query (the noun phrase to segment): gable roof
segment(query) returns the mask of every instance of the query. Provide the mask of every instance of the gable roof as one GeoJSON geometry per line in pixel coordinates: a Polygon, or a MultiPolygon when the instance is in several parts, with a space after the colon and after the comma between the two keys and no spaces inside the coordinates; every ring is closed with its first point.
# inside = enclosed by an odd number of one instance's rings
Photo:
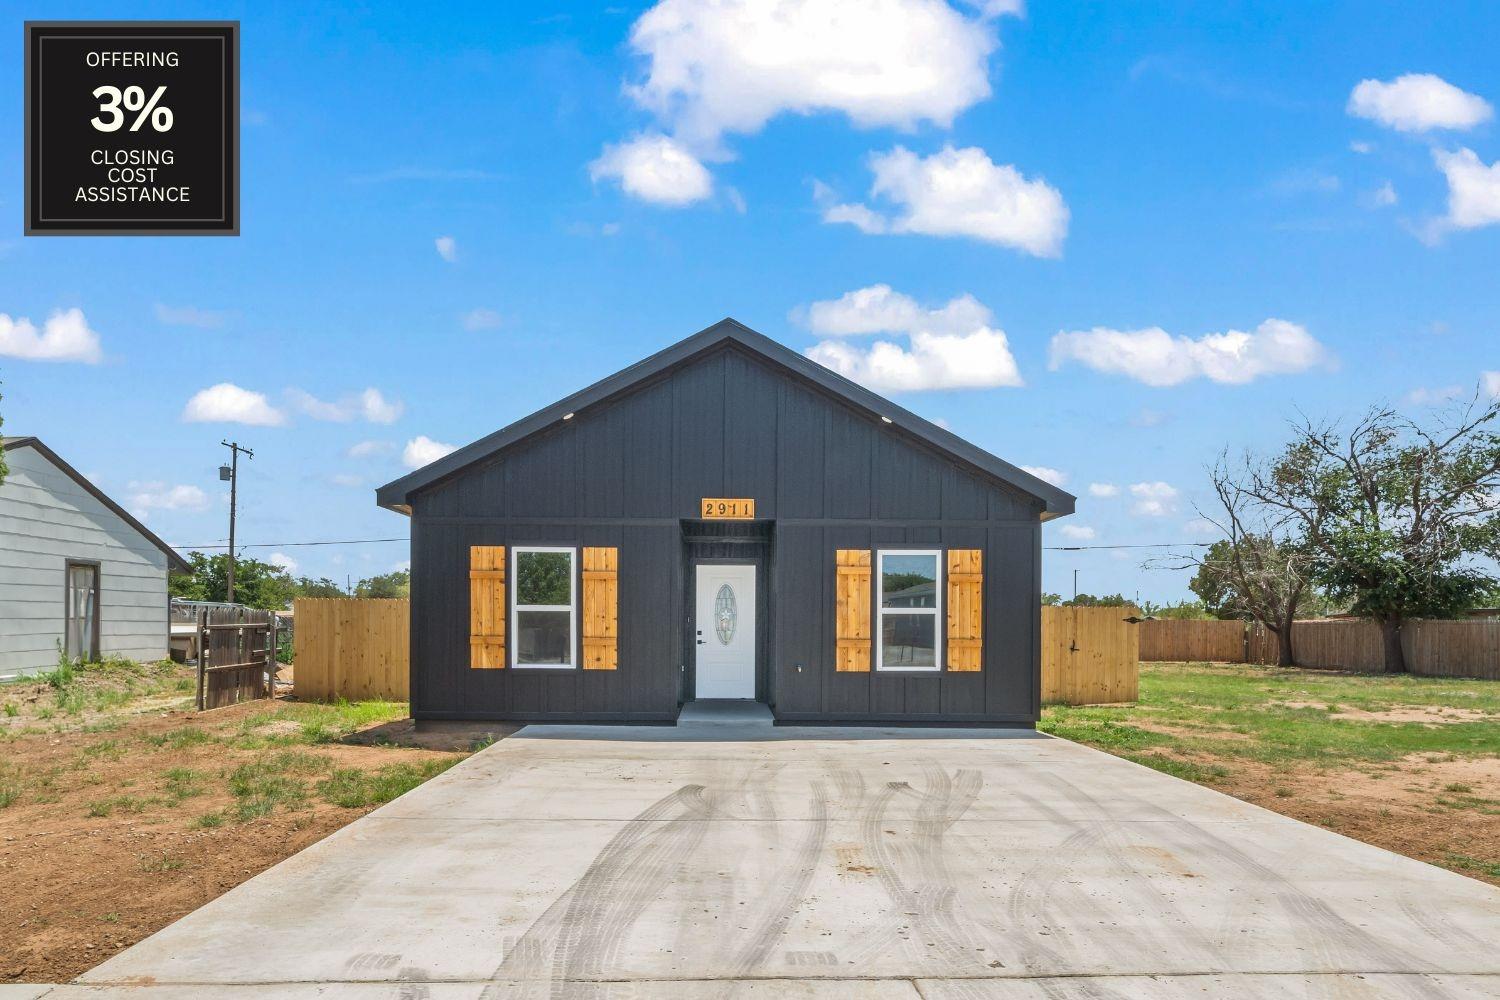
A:
{"type": "Polygon", "coordinates": [[[726,319],[588,387],[377,489],[377,505],[409,515],[411,495],[507,448],[584,409],[624,393],[666,371],[730,342],[805,380],[858,409],[883,420],[997,480],[1044,502],[1042,521],[1073,513],[1076,497],[999,458],[731,318],[726,319]]]}
{"type": "Polygon", "coordinates": [[[44,457],[91,495],[164,553],[168,558],[169,569],[179,572],[191,572],[191,566],[184,558],[61,458],[38,438],[29,436],[0,437],[0,451],[12,452],[29,447],[44,457]]]}

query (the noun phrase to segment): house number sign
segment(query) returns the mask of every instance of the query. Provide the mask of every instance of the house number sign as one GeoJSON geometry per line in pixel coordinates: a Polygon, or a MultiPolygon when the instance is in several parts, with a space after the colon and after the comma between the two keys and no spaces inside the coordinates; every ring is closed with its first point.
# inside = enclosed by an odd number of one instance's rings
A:
{"type": "Polygon", "coordinates": [[[701,518],[712,520],[746,520],[755,518],[755,500],[751,498],[702,498],[701,503],[701,518]]]}

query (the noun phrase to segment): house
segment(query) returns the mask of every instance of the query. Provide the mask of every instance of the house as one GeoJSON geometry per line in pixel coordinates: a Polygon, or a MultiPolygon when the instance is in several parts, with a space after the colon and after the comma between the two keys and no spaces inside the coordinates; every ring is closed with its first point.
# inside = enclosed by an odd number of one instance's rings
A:
{"type": "Polygon", "coordinates": [[[0,678],[55,667],[60,653],[93,661],[110,654],[148,661],[168,656],[168,572],[191,569],[182,557],[34,436],[0,438],[9,472],[0,488],[0,678]]]}
{"type": "Polygon", "coordinates": [[[1041,524],[1073,511],[1074,497],[767,338],[727,320],[377,490],[377,503],[411,517],[411,699],[415,719],[667,723],[693,699],[755,699],[783,723],[879,723],[1032,726],[1038,718],[1041,524]]]}

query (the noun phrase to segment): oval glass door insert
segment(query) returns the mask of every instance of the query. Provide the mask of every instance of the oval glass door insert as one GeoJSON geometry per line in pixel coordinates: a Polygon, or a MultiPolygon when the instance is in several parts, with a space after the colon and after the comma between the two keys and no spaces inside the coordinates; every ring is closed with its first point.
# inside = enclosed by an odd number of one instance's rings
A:
{"type": "Polygon", "coordinates": [[[715,601],[715,632],[721,644],[727,646],[731,641],[737,628],[737,603],[733,589],[727,583],[720,586],[715,601]]]}

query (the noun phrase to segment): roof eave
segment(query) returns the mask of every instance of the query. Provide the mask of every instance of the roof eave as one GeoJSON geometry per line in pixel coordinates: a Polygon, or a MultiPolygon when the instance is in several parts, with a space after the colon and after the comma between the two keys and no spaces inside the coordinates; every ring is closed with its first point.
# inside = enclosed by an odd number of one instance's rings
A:
{"type": "Polygon", "coordinates": [[[900,429],[964,461],[988,475],[1043,501],[1043,522],[1074,513],[1076,497],[990,453],[729,317],[694,335],[440,459],[376,489],[377,505],[410,514],[410,493],[433,484],[580,411],[723,342],[733,341],[786,367],[829,392],[844,399],[900,429]]]}
{"type": "Polygon", "coordinates": [[[62,471],[164,553],[167,558],[169,571],[187,573],[192,571],[191,564],[132,515],[109,497],[35,436],[20,436],[0,439],[0,445],[6,452],[28,447],[36,451],[62,471]]]}

